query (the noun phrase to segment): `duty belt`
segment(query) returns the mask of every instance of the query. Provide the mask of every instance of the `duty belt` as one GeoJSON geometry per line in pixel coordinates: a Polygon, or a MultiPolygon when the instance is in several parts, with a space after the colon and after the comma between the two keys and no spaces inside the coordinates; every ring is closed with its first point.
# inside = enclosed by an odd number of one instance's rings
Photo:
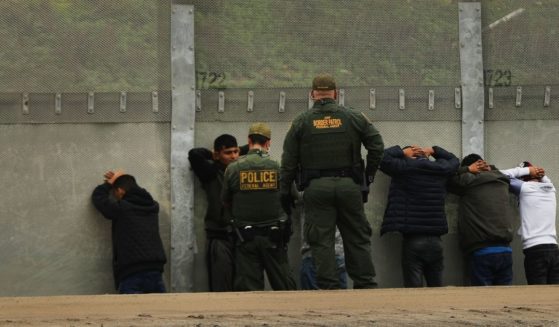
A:
{"type": "Polygon", "coordinates": [[[339,169],[327,169],[321,170],[319,171],[320,175],[320,177],[353,177],[353,170],[350,168],[341,168],[339,169]]]}

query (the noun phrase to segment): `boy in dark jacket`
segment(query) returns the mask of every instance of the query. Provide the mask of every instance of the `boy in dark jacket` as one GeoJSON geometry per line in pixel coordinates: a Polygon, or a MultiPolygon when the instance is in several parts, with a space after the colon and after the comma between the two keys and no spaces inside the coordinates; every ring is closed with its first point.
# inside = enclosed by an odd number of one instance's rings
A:
{"type": "Polygon", "coordinates": [[[105,182],[94,189],[92,196],[92,201],[95,207],[102,213],[104,217],[112,221],[113,269],[116,286],[120,294],[159,293],[165,293],[165,288],[162,278],[166,258],[159,232],[159,205],[146,190],[138,186],[134,177],[120,172],[110,171],[104,174],[105,182]]]}
{"type": "Polygon", "coordinates": [[[471,283],[474,286],[499,285],[512,285],[512,250],[510,246],[513,236],[513,217],[512,209],[509,203],[509,189],[510,179],[502,173],[494,166],[487,164],[478,154],[470,154],[463,159],[457,173],[451,180],[450,191],[460,196],[458,230],[461,248],[469,258],[470,265],[471,283]]]}
{"type": "Polygon", "coordinates": [[[403,235],[402,258],[402,267],[405,287],[423,287],[423,277],[429,287],[442,286],[443,258],[443,251],[440,236],[448,232],[448,228],[445,211],[446,186],[449,177],[453,176],[459,165],[459,159],[451,153],[438,146],[422,148],[418,146],[409,146],[401,149],[398,145],[385,149],[383,158],[380,165],[380,170],[392,177],[389,192],[387,205],[381,231],[381,235],[387,232],[399,232],[403,235]],[[428,160],[431,155],[435,160],[428,160]]]}
{"type": "Polygon", "coordinates": [[[206,243],[206,261],[210,291],[215,292],[233,291],[234,269],[234,239],[230,223],[230,219],[223,207],[221,196],[224,172],[227,166],[239,157],[240,151],[235,137],[228,134],[222,134],[215,139],[213,152],[205,148],[194,148],[189,151],[188,158],[193,171],[200,181],[205,192],[208,204],[205,219],[206,243]]]}

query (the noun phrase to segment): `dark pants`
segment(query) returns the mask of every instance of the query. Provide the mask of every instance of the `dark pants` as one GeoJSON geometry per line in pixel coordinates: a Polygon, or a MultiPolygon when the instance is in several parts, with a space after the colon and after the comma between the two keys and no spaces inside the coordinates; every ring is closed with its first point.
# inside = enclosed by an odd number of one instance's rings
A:
{"type": "Polygon", "coordinates": [[[233,291],[234,269],[234,243],[232,239],[222,238],[208,238],[206,245],[206,258],[210,291],[215,292],[222,292],[233,291]]]}
{"type": "Polygon", "coordinates": [[[513,276],[512,265],[512,253],[508,252],[503,253],[489,254],[475,256],[473,254],[470,259],[471,279],[471,286],[477,286],[504,285],[511,285],[513,276]]]}
{"type": "Polygon", "coordinates": [[[255,235],[253,240],[240,243],[236,246],[236,263],[235,286],[235,291],[255,291],[264,290],[265,285],[264,278],[264,272],[265,270],[271,286],[274,290],[296,290],[296,284],[292,274],[291,268],[288,263],[287,246],[282,247],[271,241],[268,236],[255,235]]]}
{"type": "Polygon", "coordinates": [[[402,266],[404,282],[404,287],[423,287],[423,277],[428,287],[438,287],[442,286],[443,259],[443,251],[440,236],[418,235],[409,235],[404,237],[402,249],[402,266]]]}
{"type": "Polygon", "coordinates": [[[559,249],[557,244],[543,244],[528,248],[523,251],[525,256],[524,260],[524,264],[527,283],[531,285],[536,284],[559,284],[559,249]]]}
{"type": "Polygon", "coordinates": [[[353,280],[355,289],[374,288],[377,284],[374,279],[375,271],[371,255],[371,243],[370,238],[373,231],[365,215],[360,187],[351,178],[343,177],[322,177],[311,181],[304,193],[305,215],[304,231],[305,237],[310,246],[316,266],[316,276],[317,284],[320,289],[340,289],[335,259],[335,237],[336,227],[338,228],[343,240],[346,267],[349,277],[353,280]]]}
{"type": "MultiPolygon", "coordinates": [[[[316,280],[316,267],[313,260],[312,256],[307,256],[302,261],[300,274],[301,290],[315,290],[319,289],[316,280]]],[[[347,287],[347,276],[345,266],[345,261],[343,256],[336,256],[336,262],[339,280],[340,288],[345,290],[347,287]]]]}
{"type": "Polygon", "coordinates": [[[119,287],[119,294],[132,294],[155,293],[165,293],[166,291],[162,278],[162,273],[159,271],[142,271],[126,277],[120,282],[119,287]]]}

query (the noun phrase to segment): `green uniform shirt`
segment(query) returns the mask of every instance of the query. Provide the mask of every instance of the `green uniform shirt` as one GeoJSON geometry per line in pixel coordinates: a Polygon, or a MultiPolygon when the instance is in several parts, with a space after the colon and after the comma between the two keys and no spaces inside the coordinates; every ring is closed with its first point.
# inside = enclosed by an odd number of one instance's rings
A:
{"type": "Polygon", "coordinates": [[[224,182],[222,192],[222,199],[224,203],[229,204],[234,218],[238,224],[255,224],[273,222],[279,219],[282,215],[282,211],[279,199],[279,165],[276,161],[271,159],[266,151],[258,149],[252,149],[246,155],[241,157],[235,162],[230,164],[225,171],[224,182]]]}
{"type": "Polygon", "coordinates": [[[361,158],[361,143],[367,151],[366,160],[366,175],[372,179],[375,175],[383,153],[384,147],[382,138],[378,131],[363,113],[359,113],[350,109],[337,105],[333,99],[323,99],[315,102],[313,108],[300,114],[293,122],[285,138],[281,166],[281,191],[287,193],[290,189],[291,185],[294,180],[299,164],[302,168],[325,169],[346,168],[358,164],[361,158]],[[309,162],[313,167],[305,167],[305,162],[309,162]],[[309,152],[313,152],[310,159],[304,160],[309,157],[309,152]],[[342,147],[347,147],[345,153],[342,147]]]}

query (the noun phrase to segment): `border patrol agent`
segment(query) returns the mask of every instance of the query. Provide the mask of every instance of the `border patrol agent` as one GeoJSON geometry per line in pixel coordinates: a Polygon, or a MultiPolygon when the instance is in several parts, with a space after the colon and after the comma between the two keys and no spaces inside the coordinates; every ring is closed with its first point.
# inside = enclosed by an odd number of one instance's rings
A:
{"type": "Polygon", "coordinates": [[[254,123],[249,130],[249,150],[247,154],[228,166],[225,172],[222,199],[226,207],[232,209],[232,224],[238,238],[236,249],[236,273],[234,287],[236,291],[251,291],[264,290],[264,278],[263,271],[266,271],[271,287],[275,290],[295,290],[296,286],[288,261],[287,246],[291,232],[290,221],[282,211],[279,195],[279,164],[270,158],[268,151],[270,145],[271,131],[268,125],[263,123],[254,123]]]}
{"type": "Polygon", "coordinates": [[[285,211],[290,214],[293,200],[289,190],[299,171],[299,189],[304,188],[303,200],[306,219],[304,229],[305,237],[311,248],[317,269],[317,284],[320,289],[339,289],[339,282],[336,268],[334,244],[336,225],[343,239],[347,273],[354,282],[354,288],[376,288],[375,272],[371,256],[371,227],[365,216],[363,202],[367,200],[369,185],[373,180],[383,153],[384,146],[382,137],[365,115],[336,104],[335,100],[337,96],[336,85],[332,76],[323,73],[313,79],[311,97],[315,101],[313,107],[296,117],[286,136],[283,147],[280,188],[282,205],[285,211]],[[361,143],[365,146],[367,153],[367,165],[365,169],[361,156],[361,143]]]}

